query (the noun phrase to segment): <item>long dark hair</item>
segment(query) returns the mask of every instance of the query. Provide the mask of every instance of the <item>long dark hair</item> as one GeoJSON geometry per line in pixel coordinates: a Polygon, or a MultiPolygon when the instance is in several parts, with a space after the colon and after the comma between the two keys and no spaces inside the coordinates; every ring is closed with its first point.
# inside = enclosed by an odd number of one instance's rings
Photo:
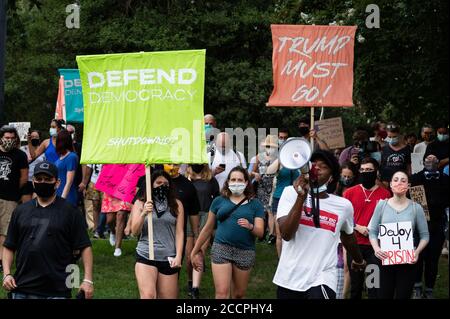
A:
{"type": "Polygon", "coordinates": [[[231,174],[235,172],[239,172],[243,174],[245,182],[247,182],[247,186],[245,190],[244,191],[244,195],[248,198],[250,198],[254,196],[254,192],[252,184],[249,177],[248,171],[240,166],[237,166],[232,169],[229,174],[226,181],[225,182],[221,191],[221,195],[228,198],[232,195],[231,191],[229,189],[229,181],[231,177],[231,174]]]}
{"type": "Polygon", "coordinates": [[[74,151],[72,137],[71,139],[71,134],[66,130],[64,129],[59,132],[58,132],[56,140],[56,150],[57,154],[62,155],[66,154],[69,151],[74,151]]]}
{"type": "MultiPolygon", "coordinates": [[[[175,217],[178,215],[178,204],[176,198],[176,192],[175,187],[170,177],[170,175],[163,170],[158,170],[153,171],[151,175],[151,181],[152,189],[154,183],[158,177],[163,177],[168,180],[169,184],[168,205],[169,205],[171,214],[175,217]]],[[[144,202],[147,202],[146,187],[145,179],[143,185],[139,190],[136,196],[136,198],[144,202]]]]}
{"type": "Polygon", "coordinates": [[[353,181],[351,185],[346,186],[342,185],[339,181],[337,184],[337,188],[335,194],[339,196],[343,196],[344,188],[347,189],[351,187],[356,185],[358,182],[358,173],[359,175],[357,164],[356,166],[353,162],[347,161],[341,165],[340,169],[340,173],[341,173],[343,169],[349,169],[353,174],[353,181]]]}

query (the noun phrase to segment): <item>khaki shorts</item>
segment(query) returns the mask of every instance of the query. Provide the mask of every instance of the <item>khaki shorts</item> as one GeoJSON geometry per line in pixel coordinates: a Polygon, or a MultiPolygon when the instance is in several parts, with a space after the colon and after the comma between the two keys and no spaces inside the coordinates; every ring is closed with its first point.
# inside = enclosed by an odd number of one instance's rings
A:
{"type": "Polygon", "coordinates": [[[14,210],[17,206],[17,203],[14,201],[9,201],[1,199],[0,200],[0,235],[6,236],[7,234],[8,229],[11,217],[14,210]]]}

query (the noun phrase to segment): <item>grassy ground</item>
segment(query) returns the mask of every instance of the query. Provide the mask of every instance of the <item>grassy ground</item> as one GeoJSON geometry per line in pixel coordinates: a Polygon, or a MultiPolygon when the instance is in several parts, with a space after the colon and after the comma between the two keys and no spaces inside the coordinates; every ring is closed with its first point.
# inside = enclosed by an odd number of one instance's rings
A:
{"type": "MultiPolygon", "coordinates": [[[[134,256],[136,244],[136,240],[126,240],[123,244],[123,255],[118,258],[113,256],[113,249],[107,240],[93,240],[94,260],[95,298],[101,299],[108,298],[120,299],[139,298],[134,272],[135,257],[134,256]]],[[[264,243],[257,243],[257,259],[256,264],[252,272],[247,294],[247,298],[260,298],[271,299],[276,297],[276,288],[272,281],[276,269],[277,261],[275,247],[264,243]]],[[[439,275],[435,289],[435,298],[449,298],[448,262],[448,258],[442,258],[439,271],[439,275]]],[[[203,278],[201,290],[201,298],[214,298],[214,289],[209,258],[208,257],[206,273],[203,278]]],[[[183,266],[180,277],[180,298],[187,298],[187,277],[185,268],[183,266]]],[[[5,298],[6,295],[3,290],[0,294],[0,298],[5,298]]]]}

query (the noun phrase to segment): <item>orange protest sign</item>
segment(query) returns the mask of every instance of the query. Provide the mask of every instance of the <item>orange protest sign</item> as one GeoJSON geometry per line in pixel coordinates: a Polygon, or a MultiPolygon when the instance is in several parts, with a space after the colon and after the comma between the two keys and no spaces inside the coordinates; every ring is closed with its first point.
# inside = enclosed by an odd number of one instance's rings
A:
{"type": "Polygon", "coordinates": [[[273,74],[274,88],[267,105],[272,106],[329,106],[334,107],[353,106],[352,96],[353,90],[354,39],[357,26],[322,26],[300,25],[271,25],[273,46],[273,74]]]}

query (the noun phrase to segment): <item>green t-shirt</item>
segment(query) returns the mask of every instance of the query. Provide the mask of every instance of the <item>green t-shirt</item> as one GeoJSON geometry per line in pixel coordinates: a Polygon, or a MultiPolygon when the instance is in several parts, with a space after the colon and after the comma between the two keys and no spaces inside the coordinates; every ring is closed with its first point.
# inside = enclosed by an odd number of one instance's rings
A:
{"type": "MultiPolygon", "coordinates": [[[[232,246],[240,249],[249,250],[255,250],[255,237],[251,232],[251,231],[237,224],[238,219],[243,218],[247,219],[253,225],[255,217],[264,218],[264,207],[258,199],[252,199],[250,202],[242,204],[225,220],[221,222],[217,221],[217,228],[214,241],[218,243],[232,246]]],[[[226,214],[234,208],[235,204],[225,197],[221,196],[216,198],[215,198],[211,205],[210,211],[216,215],[226,214]]]]}

